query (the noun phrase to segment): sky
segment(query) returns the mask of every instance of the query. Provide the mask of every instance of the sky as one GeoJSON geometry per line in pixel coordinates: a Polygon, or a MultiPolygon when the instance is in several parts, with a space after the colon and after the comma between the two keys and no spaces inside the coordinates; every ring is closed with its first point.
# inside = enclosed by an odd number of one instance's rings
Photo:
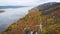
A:
{"type": "Polygon", "coordinates": [[[60,2],[60,0],[0,0],[0,6],[10,6],[8,5],[16,6],[14,5],[19,6],[36,6],[40,4],[42,4],[48,2],[60,2]]]}

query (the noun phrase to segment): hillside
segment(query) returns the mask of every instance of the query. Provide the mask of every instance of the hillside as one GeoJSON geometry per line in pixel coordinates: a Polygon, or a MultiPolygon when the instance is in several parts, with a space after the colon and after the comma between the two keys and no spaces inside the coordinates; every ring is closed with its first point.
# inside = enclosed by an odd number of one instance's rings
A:
{"type": "Polygon", "coordinates": [[[31,10],[29,10],[29,13],[24,17],[20,19],[17,22],[10,25],[6,30],[2,32],[2,34],[32,34],[30,33],[32,30],[34,33],[33,34],[38,33],[38,34],[60,34],[60,3],[56,3],[56,2],[45,3],[45,4],[40,5],[34,8],[33,8],[31,10]],[[40,25],[42,25],[40,26],[40,25]],[[41,28],[43,28],[41,29],[41,28]],[[42,26],[42,27],[41,26],[42,26]]]}

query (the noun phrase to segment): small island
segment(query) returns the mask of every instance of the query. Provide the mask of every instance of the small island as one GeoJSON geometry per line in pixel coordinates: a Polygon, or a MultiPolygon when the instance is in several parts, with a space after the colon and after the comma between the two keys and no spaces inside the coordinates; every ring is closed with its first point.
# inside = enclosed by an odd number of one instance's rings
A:
{"type": "Polygon", "coordinates": [[[0,10],[0,13],[6,12],[4,10],[0,10]]]}

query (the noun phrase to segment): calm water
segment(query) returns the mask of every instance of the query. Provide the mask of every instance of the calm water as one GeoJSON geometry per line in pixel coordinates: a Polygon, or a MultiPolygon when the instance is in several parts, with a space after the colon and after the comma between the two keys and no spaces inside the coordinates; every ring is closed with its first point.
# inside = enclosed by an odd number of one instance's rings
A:
{"type": "Polygon", "coordinates": [[[33,7],[26,7],[22,8],[17,8],[13,9],[15,8],[5,9],[1,9],[6,11],[2,13],[0,13],[0,32],[4,30],[11,24],[14,22],[15,22],[20,18],[21,18],[27,14],[28,13],[28,9],[29,10],[33,7]]]}

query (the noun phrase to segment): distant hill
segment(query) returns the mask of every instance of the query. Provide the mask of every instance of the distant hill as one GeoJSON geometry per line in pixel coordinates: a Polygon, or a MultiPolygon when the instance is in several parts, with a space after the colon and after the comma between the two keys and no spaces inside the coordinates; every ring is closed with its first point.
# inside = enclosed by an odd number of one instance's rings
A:
{"type": "Polygon", "coordinates": [[[60,3],[52,2],[47,3],[43,4],[31,9],[30,11],[29,9],[29,13],[24,17],[20,19],[15,23],[11,24],[7,29],[2,32],[2,34],[5,34],[3,33],[8,34],[30,34],[28,33],[32,34],[31,33],[32,30],[34,34],[35,33],[37,32],[39,34],[60,34],[60,3]],[[40,25],[41,23],[42,27],[40,25]],[[41,28],[42,28],[42,29],[41,30],[41,28]]]}
{"type": "Polygon", "coordinates": [[[0,6],[0,9],[4,9],[11,8],[18,8],[27,7],[29,6],[0,6]]]}
{"type": "Polygon", "coordinates": [[[52,7],[60,5],[60,3],[54,2],[48,2],[50,3],[46,3],[38,6],[37,8],[42,10],[43,11],[48,9],[52,7]]]}

